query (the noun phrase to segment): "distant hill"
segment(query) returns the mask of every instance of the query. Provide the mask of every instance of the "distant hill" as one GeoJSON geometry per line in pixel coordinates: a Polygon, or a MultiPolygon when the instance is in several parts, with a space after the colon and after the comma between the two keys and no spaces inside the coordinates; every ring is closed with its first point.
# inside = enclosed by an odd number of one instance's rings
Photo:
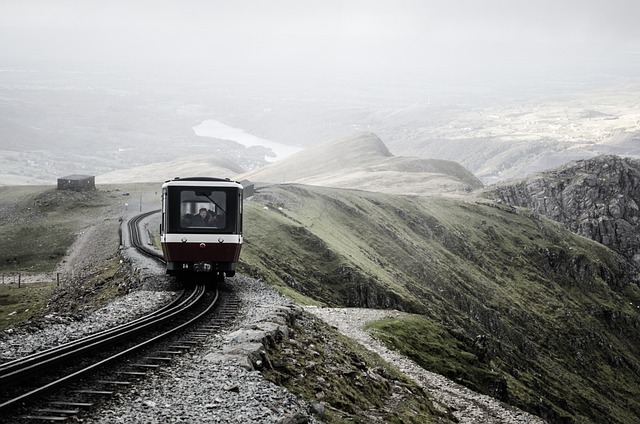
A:
{"type": "Polygon", "coordinates": [[[199,175],[208,176],[227,177],[231,178],[239,172],[242,172],[235,165],[218,160],[216,158],[206,155],[198,155],[200,156],[184,157],[165,163],[157,163],[135,167],[123,170],[115,171],[100,175],[96,177],[96,183],[101,184],[115,184],[145,182],[161,182],[174,177],[199,176],[199,175]]]}
{"type": "Polygon", "coordinates": [[[240,178],[259,182],[282,183],[296,183],[320,186],[359,189],[381,192],[403,194],[423,194],[441,192],[468,191],[482,187],[482,183],[470,172],[460,165],[452,161],[393,156],[379,137],[372,133],[363,132],[344,137],[336,138],[304,150],[285,159],[248,173],[242,174],[240,178]]]}
{"type": "Polygon", "coordinates": [[[253,171],[244,173],[237,165],[206,154],[179,158],[169,162],[157,163],[106,173],[96,177],[96,183],[102,184],[138,182],[159,182],[176,176],[199,175],[226,177],[238,180],[248,179],[252,181],[264,183],[296,183],[319,186],[346,188],[401,194],[430,194],[435,193],[469,191],[483,187],[482,183],[470,172],[454,161],[393,156],[386,146],[375,134],[364,132],[330,140],[253,171]]]}
{"type": "Polygon", "coordinates": [[[389,108],[371,113],[366,127],[384,139],[389,148],[397,154],[457,161],[488,185],[510,178],[518,178],[549,170],[575,160],[588,159],[605,153],[640,158],[640,138],[637,99],[640,92],[640,84],[635,83],[550,96],[534,97],[513,102],[498,98],[485,105],[457,104],[417,104],[403,108],[389,108]]]}

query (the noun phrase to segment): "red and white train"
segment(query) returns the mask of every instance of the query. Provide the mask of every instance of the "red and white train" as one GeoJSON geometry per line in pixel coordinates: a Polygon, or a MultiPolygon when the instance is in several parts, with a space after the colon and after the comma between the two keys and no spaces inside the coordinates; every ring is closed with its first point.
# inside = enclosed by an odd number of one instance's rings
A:
{"type": "Polygon", "coordinates": [[[190,177],[168,180],[162,186],[162,214],[160,231],[162,248],[166,264],[166,273],[172,275],[185,275],[197,273],[211,274],[215,281],[223,281],[225,276],[230,277],[234,276],[242,245],[243,186],[237,182],[227,179],[204,177],[190,177]]]}

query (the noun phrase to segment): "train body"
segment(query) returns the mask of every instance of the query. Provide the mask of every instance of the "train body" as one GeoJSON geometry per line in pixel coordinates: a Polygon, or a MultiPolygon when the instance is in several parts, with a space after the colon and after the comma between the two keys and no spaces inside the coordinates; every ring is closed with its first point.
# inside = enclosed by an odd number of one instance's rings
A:
{"type": "Polygon", "coordinates": [[[162,213],[160,230],[162,250],[166,261],[166,272],[171,275],[210,274],[217,280],[223,280],[225,276],[230,277],[234,276],[242,245],[243,186],[239,183],[226,179],[202,177],[168,179],[162,186],[162,213]]]}

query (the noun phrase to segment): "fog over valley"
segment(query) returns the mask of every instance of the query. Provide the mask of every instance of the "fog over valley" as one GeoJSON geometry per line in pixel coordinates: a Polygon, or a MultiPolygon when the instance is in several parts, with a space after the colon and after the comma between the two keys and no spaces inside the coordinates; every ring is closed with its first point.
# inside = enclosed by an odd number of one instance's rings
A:
{"type": "Polygon", "coordinates": [[[445,160],[460,164],[486,184],[555,167],[572,160],[606,154],[638,157],[640,112],[640,36],[633,19],[640,7],[631,1],[541,2],[529,4],[501,1],[475,2],[365,1],[294,2],[152,2],[42,1],[22,2],[10,0],[0,5],[0,185],[55,183],[57,177],[74,174],[109,175],[115,181],[126,177],[162,180],[190,170],[234,178],[286,158],[303,149],[328,143],[336,153],[343,147],[332,142],[341,139],[346,147],[364,134],[375,134],[394,157],[445,160]]]}

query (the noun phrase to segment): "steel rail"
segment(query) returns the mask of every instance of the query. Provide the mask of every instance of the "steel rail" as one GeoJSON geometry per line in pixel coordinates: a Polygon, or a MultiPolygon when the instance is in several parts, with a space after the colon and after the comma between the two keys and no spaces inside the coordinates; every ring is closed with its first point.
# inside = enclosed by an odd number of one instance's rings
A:
{"type": "MultiPolygon", "coordinates": [[[[14,397],[0,404],[0,411],[8,410],[29,399],[43,394],[60,386],[66,384],[75,379],[91,372],[126,355],[141,349],[190,325],[199,319],[213,308],[219,297],[218,291],[206,308],[194,317],[171,328],[155,336],[83,368],[27,392],[14,397]]],[[[103,346],[110,345],[115,341],[149,329],[150,327],[166,321],[187,310],[204,297],[206,290],[205,285],[199,285],[194,291],[193,302],[189,304],[183,304],[174,311],[162,318],[158,318],[158,322],[144,323],[139,327],[128,329],[125,336],[119,334],[112,337],[99,341],[80,350],[84,351],[91,349],[97,349],[103,346]]],[[[67,358],[74,356],[80,352],[73,351],[62,355],[67,358]]]]}
{"type": "Polygon", "coordinates": [[[9,362],[0,365],[0,389],[6,388],[14,382],[26,378],[44,368],[65,360],[68,356],[85,354],[97,343],[107,340],[117,341],[118,336],[126,337],[127,332],[137,328],[144,329],[146,324],[152,324],[162,317],[170,316],[186,303],[191,302],[196,293],[195,289],[191,294],[185,297],[184,292],[170,303],[151,313],[120,325],[97,332],[76,340],[9,362]]]}
{"type": "Polygon", "coordinates": [[[151,215],[161,212],[158,210],[153,210],[138,215],[129,220],[128,223],[129,234],[132,246],[145,255],[153,258],[164,264],[165,262],[163,256],[158,252],[150,248],[142,241],[139,229],[139,225],[143,220],[151,215]]]}
{"type": "MultiPolygon", "coordinates": [[[[189,296],[183,293],[173,301],[159,309],[149,314],[113,328],[104,330],[74,341],[16,360],[0,364],[0,389],[5,389],[17,381],[24,381],[55,365],[61,364],[104,347],[134,336],[142,332],[147,331],[169,321],[198,303],[205,296],[206,290],[205,285],[198,285],[189,296]]],[[[4,411],[15,407],[19,403],[53,389],[95,369],[171,334],[199,319],[213,308],[219,297],[217,290],[214,298],[204,311],[193,318],[141,343],[49,383],[0,404],[0,411],[4,411]]],[[[132,218],[128,223],[130,232],[129,236],[134,246],[140,250],[145,245],[141,241],[139,233],[139,224],[141,220],[158,211],[151,211],[132,218]]],[[[157,252],[147,251],[146,253],[158,259],[162,257],[157,252]]]]}

